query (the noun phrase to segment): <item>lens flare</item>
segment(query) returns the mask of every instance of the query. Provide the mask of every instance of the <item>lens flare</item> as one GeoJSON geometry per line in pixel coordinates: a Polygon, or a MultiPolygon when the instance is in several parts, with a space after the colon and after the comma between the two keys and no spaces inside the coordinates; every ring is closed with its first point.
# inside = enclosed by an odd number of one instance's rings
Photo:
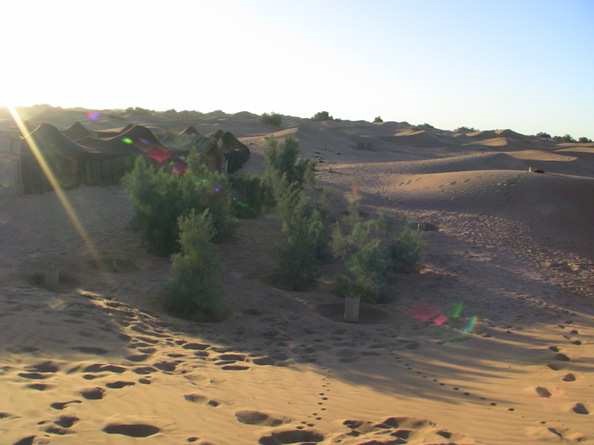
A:
{"type": "Polygon", "coordinates": [[[133,144],[133,140],[132,139],[128,137],[123,137],[121,141],[126,144],[131,145],[129,144],[133,144]]]}
{"type": "Polygon", "coordinates": [[[15,108],[9,106],[8,110],[36,160],[55,192],[70,222],[84,242],[97,264],[102,264],[97,250],[92,240],[83,226],[75,211],[63,190],[58,180],[51,169],[34,139],[15,108]]]}
{"type": "Polygon", "coordinates": [[[456,319],[460,318],[463,312],[464,308],[464,307],[463,303],[455,303],[450,311],[450,318],[455,319],[456,319]]]}
{"type": "Polygon", "coordinates": [[[468,319],[468,320],[463,330],[464,333],[469,334],[474,330],[478,321],[478,317],[477,316],[473,316],[468,319]]]}
{"type": "Polygon", "coordinates": [[[96,111],[90,111],[86,113],[86,116],[87,120],[92,121],[96,121],[100,118],[101,114],[100,112],[96,111]]]}

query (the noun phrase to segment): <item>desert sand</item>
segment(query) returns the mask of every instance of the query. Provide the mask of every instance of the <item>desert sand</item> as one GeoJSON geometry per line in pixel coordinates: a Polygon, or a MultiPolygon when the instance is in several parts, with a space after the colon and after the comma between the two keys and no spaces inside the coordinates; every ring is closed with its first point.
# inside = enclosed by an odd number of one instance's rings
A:
{"type": "MultiPolygon", "coordinates": [[[[507,130],[463,134],[414,128],[406,123],[321,122],[285,117],[284,128],[273,131],[248,112],[231,115],[216,113],[192,123],[202,134],[222,127],[236,133],[253,152],[245,170],[260,171],[266,137],[297,137],[305,156],[319,160],[318,179],[337,199],[355,188],[361,193],[364,210],[436,225],[440,230],[423,232],[426,248],[419,273],[401,275],[394,286],[392,302],[363,307],[361,324],[341,322],[342,304],[322,278],[318,289],[292,293],[267,284],[279,222],[273,215],[242,222],[235,240],[221,245],[225,274],[225,295],[234,315],[220,323],[191,323],[165,315],[158,304],[171,261],[147,254],[137,233],[130,229],[131,203],[120,187],[83,187],[66,193],[92,243],[91,248],[72,227],[54,193],[24,196],[0,195],[0,444],[311,444],[517,444],[594,443],[594,312],[592,304],[594,293],[594,145],[556,145],[507,130]],[[62,273],[59,287],[49,291],[31,283],[35,275],[54,267],[62,273]],[[545,170],[543,174],[527,172],[530,166],[545,170]],[[101,255],[105,267],[98,267],[95,254],[101,255]]],[[[66,113],[56,123],[65,127],[77,119],[66,113]]],[[[109,119],[93,123],[97,129],[115,128],[109,119]]],[[[136,123],[164,125],[139,119],[136,123]]]]}

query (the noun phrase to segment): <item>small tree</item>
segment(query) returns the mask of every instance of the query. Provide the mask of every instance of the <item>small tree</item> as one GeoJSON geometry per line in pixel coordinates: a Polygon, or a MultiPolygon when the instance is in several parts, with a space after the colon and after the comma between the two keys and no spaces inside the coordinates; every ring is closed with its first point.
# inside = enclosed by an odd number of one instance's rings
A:
{"type": "Polygon", "coordinates": [[[312,118],[312,120],[317,121],[324,121],[333,120],[333,117],[326,111],[319,111],[321,112],[317,112],[312,118]]]}
{"type": "Polygon", "coordinates": [[[234,215],[239,218],[254,218],[260,215],[270,203],[272,192],[263,178],[257,176],[243,175],[233,175],[229,177],[231,185],[232,193],[232,206],[234,215]]]}
{"type": "Polygon", "coordinates": [[[478,130],[472,127],[462,126],[457,128],[453,131],[456,133],[463,133],[474,132],[478,130]]]}
{"type": "Polygon", "coordinates": [[[545,139],[551,139],[551,135],[545,132],[540,132],[536,134],[536,136],[545,139]]]}
{"type": "Polygon", "coordinates": [[[171,279],[168,285],[165,306],[168,311],[175,315],[183,318],[201,320],[220,320],[224,315],[225,310],[222,298],[223,293],[222,282],[222,271],[218,254],[212,240],[214,233],[213,223],[208,210],[198,213],[193,210],[187,215],[179,217],[179,240],[181,252],[174,255],[171,273],[171,279]]]}
{"type": "Polygon", "coordinates": [[[266,168],[265,177],[269,185],[273,190],[278,188],[277,183],[282,176],[291,184],[295,184],[301,188],[307,183],[313,182],[314,172],[314,164],[311,160],[301,159],[299,153],[299,147],[297,141],[292,138],[287,138],[280,145],[277,139],[268,139],[268,149],[265,154],[266,158],[266,168]]]}
{"type": "Polygon", "coordinates": [[[592,143],[592,140],[586,137],[580,137],[578,141],[578,142],[583,143],[592,143]]]}
{"type": "Polygon", "coordinates": [[[418,233],[405,227],[394,236],[394,228],[390,221],[385,217],[364,221],[360,217],[357,203],[351,203],[349,216],[335,225],[332,235],[332,250],[336,258],[341,258],[344,262],[345,272],[338,277],[336,291],[340,296],[358,297],[365,301],[372,302],[378,301],[382,296],[386,283],[393,278],[395,273],[415,271],[422,249],[422,242],[418,233]]]}
{"type": "Polygon", "coordinates": [[[379,116],[376,116],[373,121],[373,123],[383,123],[383,119],[379,116]]]}
{"type": "Polygon", "coordinates": [[[180,176],[171,174],[165,169],[157,169],[140,156],[136,162],[134,168],[124,179],[124,184],[131,198],[135,211],[135,222],[152,252],[161,255],[168,255],[178,250],[178,217],[188,215],[191,210],[201,212],[208,208],[213,224],[215,240],[221,241],[229,237],[234,231],[236,222],[232,214],[230,185],[225,175],[209,170],[197,160],[191,162],[187,174],[180,176]]]}
{"type": "Polygon", "coordinates": [[[316,207],[306,193],[295,184],[290,184],[284,179],[283,184],[283,190],[279,192],[278,207],[282,222],[282,227],[284,238],[277,250],[277,256],[278,260],[276,274],[277,281],[294,290],[301,290],[307,288],[313,284],[319,273],[320,255],[326,243],[326,233],[321,211],[316,207]]]}
{"type": "Polygon", "coordinates": [[[282,123],[282,117],[280,114],[276,113],[272,112],[274,113],[266,113],[262,114],[261,119],[261,121],[265,124],[276,128],[281,127],[282,123]]]}

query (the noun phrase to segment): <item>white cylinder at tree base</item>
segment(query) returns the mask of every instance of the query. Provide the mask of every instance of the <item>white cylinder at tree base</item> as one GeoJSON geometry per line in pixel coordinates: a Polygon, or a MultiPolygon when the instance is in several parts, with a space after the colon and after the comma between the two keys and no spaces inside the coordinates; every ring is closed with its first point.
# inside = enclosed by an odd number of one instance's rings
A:
{"type": "Polygon", "coordinates": [[[345,297],[345,301],[344,320],[348,322],[359,322],[360,302],[360,297],[345,297]]]}

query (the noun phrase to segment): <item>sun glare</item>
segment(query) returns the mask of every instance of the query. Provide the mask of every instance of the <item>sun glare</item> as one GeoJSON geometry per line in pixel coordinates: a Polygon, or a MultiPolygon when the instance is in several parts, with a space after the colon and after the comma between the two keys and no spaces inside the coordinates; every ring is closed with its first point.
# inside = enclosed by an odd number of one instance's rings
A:
{"type": "Polygon", "coordinates": [[[77,214],[48,163],[44,157],[36,142],[23,120],[22,120],[15,107],[9,106],[7,108],[11,116],[40,167],[56,194],[70,222],[79,235],[83,240],[94,260],[99,264],[101,264],[99,253],[93,241],[83,226],[77,214]]]}

